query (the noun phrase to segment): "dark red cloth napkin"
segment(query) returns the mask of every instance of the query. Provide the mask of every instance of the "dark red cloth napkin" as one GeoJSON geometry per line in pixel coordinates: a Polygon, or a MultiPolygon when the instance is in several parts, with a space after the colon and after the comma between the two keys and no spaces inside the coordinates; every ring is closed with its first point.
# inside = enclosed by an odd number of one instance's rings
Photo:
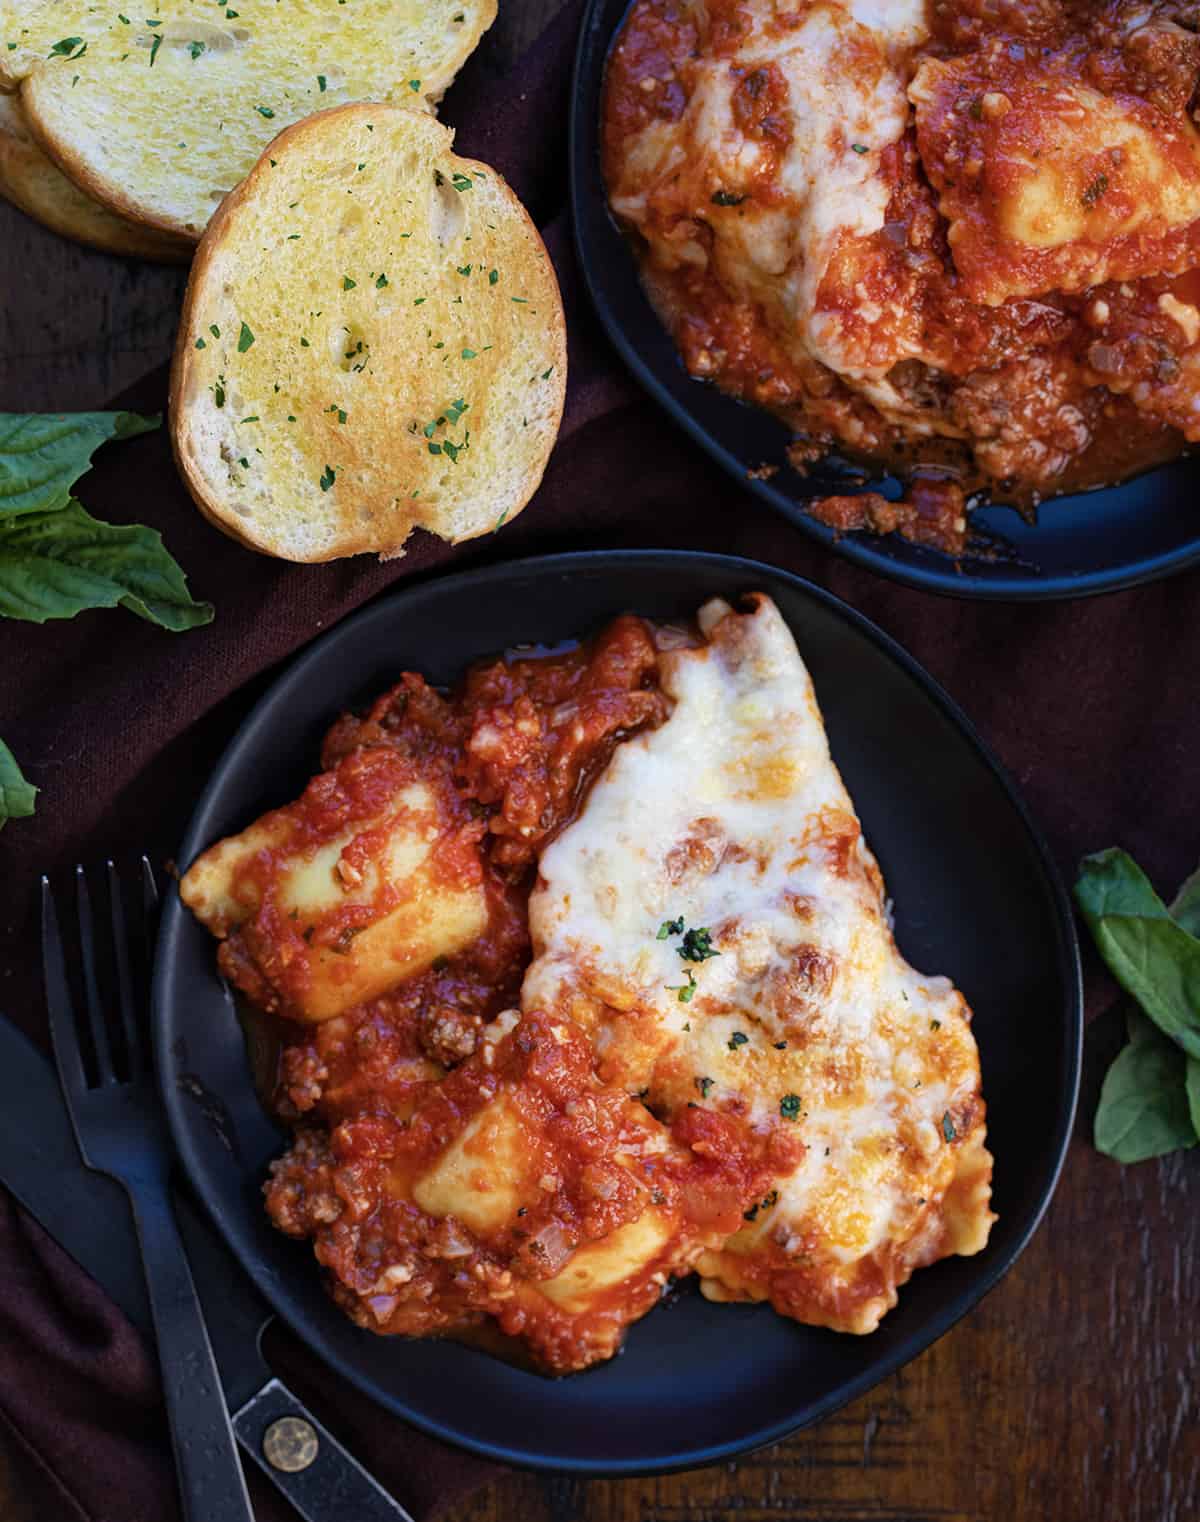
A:
{"type": "MultiPolygon", "coordinates": [[[[432,571],[569,548],[676,546],[731,552],[783,566],[829,588],[896,636],[960,702],[1016,778],[1067,875],[1086,850],[1122,844],[1169,890],[1200,857],[1196,804],[1200,717],[1194,694],[1200,660],[1199,573],[1088,602],[1010,607],[948,600],[908,591],[835,559],[739,491],[629,382],[599,331],[579,284],[565,212],[566,101],[578,8],[572,5],[525,61],[501,79],[481,53],[445,101],[442,118],[458,127],[458,149],[501,168],[543,229],[562,282],[570,335],[570,383],[564,428],[541,489],[522,515],[496,535],[454,550],[421,535],[403,560],[380,566],[365,556],[323,567],[295,567],[256,556],[224,538],[198,515],[176,477],[164,433],[105,448],[80,493],[98,517],[155,524],[189,574],[194,593],[217,603],[216,622],[188,635],[166,635],[123,613],[95,613],[43,627],[11,623],[0,628],[0,731],[40,790],[37,815],[0,832],[0,1009],[45,1040],[34,909],[37,874],[146,847],[161,860],[172,856],[196,796],[239,720],[286,659],[318,633],[383,590],[432,571]]],[[[0,1414],[43,1471],[47,1498],[38,1516],[157,1522],[174,1514],[174,1492],[152,1354],[89,1279],[11,1205],[0,1214],[0,1414]]],[[[419,1436],[340,1383],[282,1332],[277,1351],[288,1378],[420,1519],[497,1471],[419,1436]]],[[[119,401],[152,412],[166,405],[165,374],[158,372],[119,401]]],[[[260,1488],[259,1516],[283,1518],[284,1505],[260,1488]]],[[[1110,997],[1093,968],[1093,1010],[1110,997]]]]}

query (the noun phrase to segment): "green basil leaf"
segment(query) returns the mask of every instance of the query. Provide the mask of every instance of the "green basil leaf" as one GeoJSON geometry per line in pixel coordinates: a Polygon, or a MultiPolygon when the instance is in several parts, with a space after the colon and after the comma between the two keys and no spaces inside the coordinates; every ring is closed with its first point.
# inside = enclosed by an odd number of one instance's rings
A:
{"type": "Polygon", "coordinates": [[[1196,869],[1182,884],[1174,900],[1169,907],[1171,918],[1191,935],[1200,937],[1200,868],[1196,869]]]}
{"type": "Polygon", "coordinates": [[[0,518],[29,512],[54,510],[66,506],[74,483],[88,470],[95,450],[105,441],[131,437],[157,428],[161,420],[123,411],[68,414],[26,414],[0,413],[0,518]]]}
{"type": "Polygon", "coordinates": [[[1174,922],[1139,866],[1124,851],[1110,849],[1084,859],[1074,893],[1102,956],[1121,986],[1137,1000],[1144,1012],[1190,1056],[1200,1059],[1200,941],[1174,922]]]}
{"type": "Polygon", "coordinates": [[[26,818],[34,813],[37,789],[25,780],[10,749],[0,739],[0,829],[8,819],[26,818]]]}
{"type": "Polygon", "coordinates": [[[1138,1016],[1139,1032],[1115,1059],[1103,1083],[1094,1129],[1096,1149],[1122,1163],[1136,1163],[1196,1144],[1197,1135],[1189,1108],[1190,1068],[1200,1073],[1200,1064],[1193,1061],[1143,1017],[1138,1016]]]}
{"type": "Polygon", "coordinates": [[[69,618],[87,609],[123,606],[139,616],[177,633],[209,622],[213,616],[212,604],[192,600],[182,570],[164,547],[160,533],[140,525],[110,525],[92,518],[73,500],[59,510],[0,519],[0,615],[41,623],[55,618],[69,618]]]}

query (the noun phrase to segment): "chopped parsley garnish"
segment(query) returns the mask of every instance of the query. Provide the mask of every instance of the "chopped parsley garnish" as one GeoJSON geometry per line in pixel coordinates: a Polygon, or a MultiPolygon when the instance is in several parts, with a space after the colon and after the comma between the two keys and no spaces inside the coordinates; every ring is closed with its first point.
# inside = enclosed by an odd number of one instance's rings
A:
{"type": "Polygon", "coordinates": [[[684,960],[699,963],[721,954],[711,944],[711,933],[707,928],[699,927],[687,930],[678,949],[678,953],[684,960]]]}
{"type": "Polygon", "coordinates": [[[375,281],[375,285],[377,289],[382,289],[388,286],[388,280],[385,273],[381,273],[375,281]]]}
{"type": "Polygon", "coordinates": [[[155,35],[152,40],[150,51],[149,63],[149,67],[153,67],[158,52],[162,44],[162,35],[155,35]]]}
{"type": "Polygon", "coordinates": [[[943,1114],[941,1126],[943,1135],[947,1143],[952,1142],[956,1137],[957,1133],[951,1116],[949,1110],[943,1114]]]}
{"type": "Polygon", "coordinates": [[[471,360],[478,356],[475,350],[464,348],[461,352],[461,358],[465,360],[471,360]]]}
{"type": "Polygon", "coordinates": [[[336,414],[339,424],[344,425],[347,421],[348,416],[347,412],[336,404],[331,404],[326,410],[330,413],[336,414]]]}
{"type": "Polygon", "coordinates": [[[342,285],[343,290],[348,291],[356,287],[357,282],[348,275],[344,275],[342,285]]]}
{"type": "Polygon", "coordinates": [[[444,413],[425,425],[421,431],[427,442],[428,452],[432,455],[445,455],[453,463],[457,463],[458,456],[469,447],[469,429],[464,431],[463,443],[459,444],[445,438],[435,443],[433,436],[439,427],[444,425],[455,426],[470,405],[460,398],[448,405],[444,413]]]}
{"type": "Polygon", "coordinates": [[[327,86],[327,80],[325,75],[318,75],[317,78],[318,87],[320,93],[325,93],[327,86]]]}
{"type": "Polygon", "coordinates": [[[457,172],[452,176],[451,183],[454,189],[460,193],[473,188],[473,183],[470,177],[460,172],[457,172]]]}
{"type": "Polygon", "coordinates": [[[206,50],[206,44],[202,41],[194,40],[189,43],[189,52],[192,59],[196,61],[206,50]]]}
{"type": "Polygon", "coordinates": [[[682,916],[676,919],[664,921],[659,928],[656,939],[663,940],[675,935],[681,935],[684,930],[685,922],[682,916]]]}
{"type": "Polygon", "coordinates": [[[788,1120],[794,1121],[799,1118],[801,1106],[800,1096],[793,1094],[787,1094],[781,1099],[779,1108],[781,1117],[788,1120]]]}
{"type": "Polygon", "coordinates": [[[245,353],[255,343],[255,335],[244,320],[242,321],[237,346],[238,353],[245,353]]]}
{"type": "Polygon", "coordinates": [[[707,1098],[714,1084],[714,1080],[710,1077],[695,1077],[694,1083],[702,1098],[707,1098]]]}
{"type": "Polygon", "coordinates": [[[727,1044],[730,1050],[734,1050],[748,1043],[749,1037],[744,1033],[740,1031],[735,1031],[727,1044]]]}
{"type": "Polygon", "coordinates": [[[202,336],[195,341],[195,349],[204,349],[206,346],[206,342],[202,336]]]}
{"type": "Polygon", "coordinates": [[[747,198],[743,195],[729,192],[723,190],[719,190],[713,193],[711,200],[713,204],[723,207],[733,207],[739,205],[747,198]]]}
{"type": "Polygon", "coordinates": [[[930,1028],[935,1031],[940,1030],[942,1022],[937,1019],[931,1019],[930,1024],[930,1028]]]}
{"type": "Polygon", "coordinates": [[[496,269],[492,269],[489,273],[488,279],[490,285],[495,285],[499,279],[499,271],[496,269]]]}
{"type": "Polygon", "coordinates": [[[462,267],[456,267],[456,272],[461,276],[467,277],[471,274],[473,266],[469,263],[462,267]]]}
{"type": "Polygon", "coordinates": [[[209,330],[214,338],[220,338],[220,329],[215,323],[210,325],[209,330]]]}
{"type": "Polygon", "coordinates": [[[86,50],[86,44],[81,37],[74,36],[64,38],[53,44],[47,57],[79,58],[86,50]]]}
{"type": "Polygon", "coordinates": [[[262,105],[257,105],[255,109],[260,115],[266,119],[272,119],[275,114],[274,110],[268,107],[262,105]]]}
{"type": "Polygon", "coordinates": [[[754,1221],[760,1210],[769,1210],[778,1202],[778,1189],[772,1189],[761,1201],[757,1202],[744,1213],[743,1218],[748,1221],[754,1221]]]}
{"type": "Polygon", "coordinates": [[[1105,194],[1110,185],[1106,174],[1100,173],[1084,188],[1081,198],[1083,204],[1088,210],[1092,209],[1105,194]]]}
{"type": "Polygon", "coordinates": [[[226,396],[224,388],[224,377],[220,376],[212,388],[214,398],[214,402],[217,408],[223,408],[225,404],[226,396]]]}
{"type": "Polygon", "coordinates": [[[409,88],[415,93],[419,92],[421,87],[421,81],[418,79],[410,79],[408,82],[409,88]]]}
{"type": "Polygon", "coordinates": [[[866,155],[869,151],[868,146],[860,143],[855,143],[851,145],[853,153],[860,155],[866,155]]]}
{"type": "Polygon", "coordinates": [[[696,979],[690,968],[685,970],[688,981],[680,985],[665,985],[669,991],[676,992],[680,1003],[689,1003],[693,998],[697,985],[696,979]]]}
{"type": "Polygon", "coordinates": [[[336,473],[333,467],[326,463],[325,469],[319,480],[320,487],[323,492],[327,492],[333,485],[335,481],[336,473]]]}
{"type": "Polygon", "coordinates": [[[788,1042],[784,1040],[774,1043],[774,1049],[779,1050],[786,1050],[788,1042]]]}

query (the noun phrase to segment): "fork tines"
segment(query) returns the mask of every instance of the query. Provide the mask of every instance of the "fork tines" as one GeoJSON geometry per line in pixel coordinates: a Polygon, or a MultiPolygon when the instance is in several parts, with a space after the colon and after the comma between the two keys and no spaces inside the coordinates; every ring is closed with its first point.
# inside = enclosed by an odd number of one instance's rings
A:
{"type": "Polygon", "coordinates": [[[108,898],[108,915],[93,910],[93,893],[84,866],[75,866],[75,943],[65,941],[49,879],[42,877],[42,935],[47,1001],[54,1052],[64,1086],[77,1093],[93,1087],[140,1081],[151,1071],[146,1051],[144,992],[149,986],[149,960],[158,906],[158,891],[150,861],[143,855],[139,864],[141,911],[133,917],[128,913],[119,870],[109,859],[96,896],[108,898]]]}

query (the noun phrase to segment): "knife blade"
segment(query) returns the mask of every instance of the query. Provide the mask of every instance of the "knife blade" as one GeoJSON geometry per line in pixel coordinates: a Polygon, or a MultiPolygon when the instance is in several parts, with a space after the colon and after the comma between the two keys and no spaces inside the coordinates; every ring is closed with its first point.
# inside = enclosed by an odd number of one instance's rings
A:
{"type": "MultiPolygon", "coordinates": [[[[262,1335],[274,1316],[207,1220],[190,1201],[176,1193],[176,1212],[203,1308],[234,1430],[242,1447],[307,1522],[413,1522],[409,1513],[370,1475],[271,1370],[261,1350],[262,1335]]],[[[22,1205],[101,1287],[146,1337],[153,1337],[152,1324],[135,1230],[124,1192],[112,1179],[87,1169],[80,1159],[57,1079],[49,1062],[11,1021],[0,1015],[0,1180],[22,1205]]]]}

